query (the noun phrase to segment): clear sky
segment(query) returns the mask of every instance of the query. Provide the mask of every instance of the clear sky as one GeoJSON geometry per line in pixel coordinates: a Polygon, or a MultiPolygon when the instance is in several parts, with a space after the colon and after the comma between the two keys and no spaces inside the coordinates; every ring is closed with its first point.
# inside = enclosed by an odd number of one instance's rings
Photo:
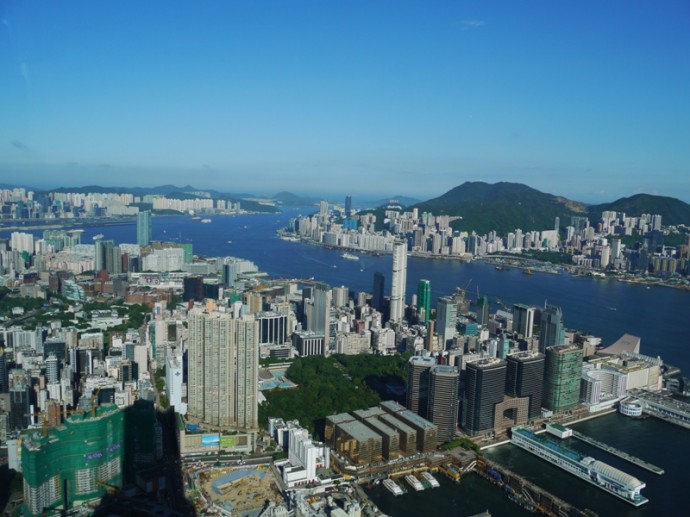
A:
{"type": "Polygon", "coordinates": [[[502,2],[371,0],[108,1],[2,0],[0,4],[0,183],[21,183],[39,187],[87,185],[152,186],[167,183],[269,195],[285,189],[302,194],[403,195],[432,198],[467,180],[522,182],[540,190],[587,202],[608,201],[641,192],[669,195],[690,202],[690,1],[512,0],[502,2]]]}

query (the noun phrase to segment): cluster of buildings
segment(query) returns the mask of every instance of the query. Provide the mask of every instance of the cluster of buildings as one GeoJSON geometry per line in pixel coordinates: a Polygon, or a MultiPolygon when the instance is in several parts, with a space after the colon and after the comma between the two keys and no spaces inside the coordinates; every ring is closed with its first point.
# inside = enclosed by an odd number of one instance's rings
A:
{"type": "Polygon", "coordinates": [[[408,252],[420,256],[445,256],[468,260],[500,252],[518,253],[529,250],[564,251],[572,256],[573,264],[584,268],[605,269],[609,268],[634,273],[647,272],[667,276],[675,273],[687,275],[690,256],[690,233],[683,246],[664,246],[664,236],[679,231],[676,227],[662,228],[660,214],[643,214],[638,217],[632,217],[620,212],[604,211],[599,221],[593,226],[585,216],[571,216],[570,225],[562,226],[560,219],[556,216],[553,229],[524,231],[520,228],[502,236],[493,231],[481,236],[473,232],[453,230],[450,223],[460,217],[440,216],[418,210],[402,211],[399,206],[389,206],[384,215],[384,230],[376,230],[376,215],[369,213],[347,215],[340,209],[329,210],[328,203],[322,202],[319,212],[291,220],[287,232],[305,240],[332,247],[350,249],[373,253],[394,253],[395,241],[405,241],[408,252]],[[621,242],[621,236],[639,235],[641,243],[627,248],[621,242]]]}
{"type": "MultiPolygon", "coordinates": [[[[478,297],[472,311],[462,289],[452,296],[441,297],[433,309],[431,282],[420,278],[414,295],[407,297],[407,257],[417,241],[399,237],[409,230],[416,232],[417,213],[397,220],[398,230],[385,249],[393,254],[389,294],[383,273],[374,274],[372,292],[351,293],[346,286],[332,287],[317,281],[271,281],[251,262],[236,257],[194,258],[190,248],[151,241],[151,213],[144,211],[137,214],[137,244],[126,244],[96,239],[93,244],[81,244],[79,232],[49,231],[41,239],[19,232],[0,242],[0,283],[22,296],[47,301],[45,322],[27,327],[20,307],[5,315],[0,332],[0,440],[9,444],[12,468],[23,470],[26,512],[37,515],[37,509],[93,500],[109,486],[121,487],[162,456],[161,428],[154,415],[154,404],[173,406],[176,414],[176,434],[181,455],[206,455],[220,452],[251,453],[257,450],[262,381],[259,374],[259,358],[286,359],[316,355],[411,352],[406,395],[377,407],[326,417],[324,443],[315,441],[297,423],[272,420],[269,428],[280,446],[288,451],[287,461],[278,465],[286,487],[319,482],[332,457],[358,467],[431,452],[461,432],[477,438],[583,406],[592,411],[613,405],[633,389],[660,390],[663,381],[661,360],[640,355],[639,340],[629,335],[603,351],[597,338],[566,330],[560,307],[516,305],[492,313],[487,297],[478,297]],[[119,301],[146,304],[151,310],[136,328],[129,328],[128,306],[119,301]],[[97,296],[107,304],[93,309],[85,302],[97,296]],[[76,438],[83,436],[87,445],[75,456],[76,438]],[[49,312],[56,302],[62,313],[49,312]]],[[[453,240],[449,219],[423,214],[424,228],[440,227],[453,240]]],[[[329,225],[330,213],[323,205],[316,219],[329,225]]],[[[87,202],[87,198],[65,196],[61,203],[87,202]]],[[[430,237],[421,229],[420,242],[430,237]]]]}
{"type": "Polygon", "coordinates": [[[131,193],[99,192],[88,193],[59,191],[39,194],[23,188],[0,189],[0,220],[68,219],[90,217],[112,217],[135,216],[139,213],[141,204],[151,205],[153,210],[169,210],[188,213],[240,213],[240,202],[218,199],[212,199],[210,193],[204,191],[184,192],[179,195],[136,195],[131,193]]]}

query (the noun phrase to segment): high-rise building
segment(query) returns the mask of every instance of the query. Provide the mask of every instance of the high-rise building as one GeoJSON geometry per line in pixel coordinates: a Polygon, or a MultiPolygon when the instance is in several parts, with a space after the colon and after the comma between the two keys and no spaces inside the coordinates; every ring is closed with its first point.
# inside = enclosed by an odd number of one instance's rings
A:
{"type": "Polygon", "coordinates": [[[330,316],[332,297],[332,292],[329,286],[323,283],[316,283],[311,293],[311,297],[305,301],[306,330],[315,334],[324,336],[324,355],[328,355],[330,344],[330,316]]]}
{"type": "Polygon", "coordinates": [[[513,331],[520,335],[525,339],[530,339],[533,335],[535,308],[533,307],[521,304],[515,304],[513,308],[513,331]]]}
{"type": "Polygon", "coordinates": [[[468,434],[473,435],[493,429],[495,422],[495,410],[497,405],[503,402],[506,378],[507,362],[500,359],[491,358],[468,362],[466,366],[465,391],[463,399],[462,420],[462,427],[468,434]]]}
{"type": "Polygon", "coordinates": [[[59,381],[59,361],[56,356],[51,354],[45,361],[47,382],[51,384],[58,383],[59,381]]]}
{"type": "Polygon", "coordinates": [[[480,326],[484,326],[488,325],[489,320],[490,304],[487,296],[483,296],[478,298],[477,303],[477,322],[480,326]]]}
{"type": "Polygon", "coordinates": [[[29,431],[22,434],[21,457],[23,473],[24,493],[23,515],[39,516],[45,515],[46,510],[53,510],[61,507],[66,510],[93,501],[99,501],[107,492],[100,483],[119,487],[123,487],[123,475],[124,431],[123,412],[115,405],[96,407],[94,416],[89,412],[68,418],[58,427],[52,428],[46,436],[39,431],[29,431]],[[67,509],[65,505],[64,494],[67,496],[67,509]]]}
{"type": "Polygon", "coordinates": [[[417,298],[417,305],[420,322],[428,323],[430,318],[431,302],[431,285],[429,280],[422,279],[418,281],[417,298]]]}
{"type": "Polygon", "coordinates": [[[406,408],[421,416],[426,417],[428,405],[430,374],[431,368],[436,365],[435,359],[430,357],[414,356],[410,358],[408,365],[408,379],[406,408]]]}
{"type": "Polygon", "coordinates": [[[576,407],[579,403],[582,372],[583,350],[576,345],[560,345],[546,348],[545,370],[544,374],[543,407],[555,412],[559,412],[576,407]]]}
{"type": "Polygon", "coordinates": [[[541,319],[539,341],[539,351],[544,354],[547,347],[562,345],[564,343],[565,333],[563,322],[563,317],[561,308],[556,306],[548,305],[541,311],[541,319]]]}
{"type": "Polygon", "coordinates": [[[218,312],[208,312],[199,308],[189,311],[188,364],[188,418],[221,428],[252,429],[257,428],[258,396],[258,368],[259,332],[258,323],[253,316],[241,316],[235,319],[231,314],[218,312]]]}
{"type": "Polygon", "coordinates": [[[140,246],[147,246],[150,244],[152,236],[152,230],[151,211],[146,210],[138,213],[137,216],[137,244],[140,246]]]}
{"type": "Polygon", "coordinates": [[[382,273],[377,272],[374,274],[373,287],[372,306],[379,312],[383,313],[384,309],[384,297],[385,279],[382,273]]]}
{"type": "Polygon", "coordinates": [[[184,278],[183,283],[184,290],[183,291],[183,300],[186,301],[194,300],[195,301],[203,301],[204,295],[204,290],[203,277],[199,276],[188,276],[184,278]]]}
{"type": "Polygon", "coordinates": [[[10,398],[10,407],[9,430],[11,431],[24,429],[29,426],[30,421],[29,417],[31,400],[30,395],[31,391],[29,385],[23,381],[13,383],[9,390],[10,398]]]}
{"type": "Polygon", "coordinates": [[[342,307],[347,306],[349,299],[349,290],[346,286],[337,287],[333,288],[332,293],[332,301],[334,307],[342,307]]]}
{"type": "Polygon", "coordinates": [[[445,350],[452,345],[452,340],[456,333],[457,321],[457,302],[451,297],[440,297],[437,303],[436,331],[438,334],[440,343],[445,350]]]}
{"type": "Polygon", "coordinates": [[[544,375],[544,367],[545,359],[543,354],[527,351],[507,356],[507,367],[505,392],[508,396],[515,397],[529,397],[529,407],[528,418],[531,419],[539,417],[541,413],[544,375]]]}
{"type": "Polygon", "coordinates": [[[402,322],[405,308],[406,275],[407,273],[407,242],[400,240],[396,240],[393,246],[393,255],[390,310],[390,321],[397,323],[402,322]]]}
{"type": "Polygon", "coordinates": [[[352,197],[348,195],[345,199],[345,217],[349,219],[351,217],[352,213],[352,197]]]}
{"type": "Polygon", "coordinates": [[[428,407],[426,419],[438,427],[437,436],[438,443],[444,443],[453,439],[456,431],[458,420],[459,388],[459,370],[455,366],[439,365],[431,368],[430,375],[428,407]]]}

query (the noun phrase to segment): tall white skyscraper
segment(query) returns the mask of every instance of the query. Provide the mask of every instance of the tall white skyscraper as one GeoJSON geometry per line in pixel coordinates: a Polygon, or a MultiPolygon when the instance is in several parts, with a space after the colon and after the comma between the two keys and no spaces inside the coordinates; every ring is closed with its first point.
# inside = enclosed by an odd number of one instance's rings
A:
{"type": "Polygon", "coordinates": [[[211,312],[201,309],[194,309],[189,312],[188,369],[188,417],[220,428],[255,429],[258,424],[258,369],[259,325],[253,316],[242,316],[234,319],[230,313],[211,312]]]}
{"type": "Polygon", "coordinates": [[[399,322],[403,320],[405,305],[406,277],[407,263],[407,242],[398,240],[394,242],[393,251],[392,278],[391,285],[390,316],[390,321],[395,322],[399,322]]]}

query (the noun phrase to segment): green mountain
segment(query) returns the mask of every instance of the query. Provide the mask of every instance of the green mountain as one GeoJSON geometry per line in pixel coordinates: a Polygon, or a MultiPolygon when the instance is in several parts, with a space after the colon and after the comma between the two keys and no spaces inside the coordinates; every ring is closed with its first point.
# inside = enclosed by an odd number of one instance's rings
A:
{"type": "Polygon", "coordinates": [[[613,211],[626,213],[626,215],[636,217],[644,213],[651,214],[658,214],[662,216],[662,224],[667,225],[690,224],[690,205],[678,199],[669,197],[645,194],[638,194],[633,196],[619,199],[610,203],[589,206],[588,209],[590,220],[595,221],[599,220],[603,211],[613,211]]]}
{"type": "Polygon", "coordinates": [[[501,235],[519,228],[524,231],[553,229],[556,216],[561,219],[561,227],[569,224],[571,215],[586,215],[586,205],[553,195],[544,193],[522,184],[503,182],[492,184],[481,182],[466,182],[441,196],[412,206],[422,212],[430,212],[436,215],[445,215],[462,217],[452,223],[454,229],[464,231],[475,231],[481,235],[495,229],[501,235]]]}

